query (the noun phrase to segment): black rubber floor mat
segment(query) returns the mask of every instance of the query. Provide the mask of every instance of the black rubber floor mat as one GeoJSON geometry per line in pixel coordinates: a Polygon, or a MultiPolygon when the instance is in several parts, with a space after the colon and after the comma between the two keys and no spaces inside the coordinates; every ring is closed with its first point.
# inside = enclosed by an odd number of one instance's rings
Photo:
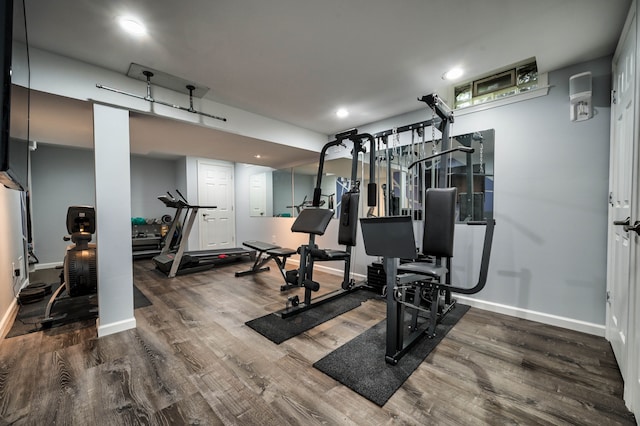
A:
{"type": "Polygon", "coordinates": [[[376,325],[332,352],[315,363],[314,367],[338,381],[379,406],[383,406],[388,400],[424,360],[468,310],[470,306],[457,304],[436,328],[436,337],[431,339],[424,337],[413,346],[399,361],[397,365],[390,365],[385,362],[386,339],[386,319],[376,325]]]}
{"type": "MultiPolygon", "coordinates": [[[[47,328],[56,328],[76,323],[82,328],[79,323],[84,322],[88,325],[95,324],[95,320],[98,316],[98,310],[97,295],[88,295],[90,296],[64,297],[59,298],[52,310],[52,316],[59,318],[49,324],[47,328]],[[65,314],[64,318],[57,314],[65,314]]],[[[5,338],[9,338],[43,330],[42,323],[44,316],[46,307],[50,299],[49,295],[41,299],[32,303],[20,305],[18,313],[11,329],[8,333],[5,338]]],[[[133,287],[134,295],[134,309],[152,305],[151,301],[134,285],[133,287]]],[[[55,283],[51,288],[55,291],[59,284],[55,283]]]]}
{"type": "Polygon", "coordinates": [[[358,290],[331,301],[318,306],[289,318],[283,319],[274,313],[246,322],[245,324],[276,344],[279,344],[308,330],[355,308],[361,305],[364,301],[378,296],[373,292],[365,290],[358,290]]]}

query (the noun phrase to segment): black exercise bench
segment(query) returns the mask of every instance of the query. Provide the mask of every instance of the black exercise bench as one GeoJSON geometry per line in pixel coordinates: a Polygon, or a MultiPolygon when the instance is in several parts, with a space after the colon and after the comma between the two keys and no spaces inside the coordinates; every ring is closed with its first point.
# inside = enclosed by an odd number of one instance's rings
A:
{"type": "Polygon", "coordinates": [[[244,276],[271,270],[269,266],[263,266],[271,260],[274,260],[278,266],[281,274],[286,284],[286,273],[285,269],[287,259],[298,251],[288,248],[283,248],[274,244],[254,240],[244,241],[243,245],[257,251],[256,260],[250,270],[235,273],[236,277],[244,276]]]}

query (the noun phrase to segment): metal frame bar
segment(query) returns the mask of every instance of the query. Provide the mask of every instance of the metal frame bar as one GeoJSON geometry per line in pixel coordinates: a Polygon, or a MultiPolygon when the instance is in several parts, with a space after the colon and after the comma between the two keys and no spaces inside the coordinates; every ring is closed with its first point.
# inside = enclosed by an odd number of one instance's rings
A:
{"type": "Polygon", "coordinates": [[[186,87],[190,93],[189,98],[190,104],[189,108],[174,104],[169,103],[154,99],[151,95],[150,90],[150,77],[154,74],[148,73],[151,75],[145,74],[147,77],[147,96],[142,96],[137,94],[106,86],[100,84],[96,84],[97,88],[106,90],[154,103],[170,107],[184,111],[197,114],[222,121],[227,122],[226,118],[198,111],[193,108],[193,97],[192,92],[195,87],[190,85],[186,87]]]}
{"type": "MultiPolygon", "coordinates": [[[[335,299],[362,288],[369,288],[364,285],[354,286],[350,281],[352,246],[346,246],[347,256],[343,259],[334,259],[344,262],[344,267],[342,288],[330,293],[312,299],[313,290],[311,284],[318,284],[313,282],[313,271],[314,261],[324,261],[315,258],[311,255],[311,247],[315,247],[315,235],[310,233],[308,243],[300,247],[300,265],[298,269],[298,288],[305,288],[304,297],[304,302],[296,306],[289,306],[275,313],[283,318],[287,318],[310,309],[316,306],[335,299]]],[[[367,133],[358,134],[357,129],[352,129],[336,135],[336,140],[327,143],[321,150],[316,185],[314,189],[313,206],[319,207],[321,192],[322,175],[326,152],[331,146],[343,145],[344,140],[349,140],[353,142],[351,182],[356,182],[357,178],[358,154],[366,151],[364,147],[364,140],[370,140],[370,148],[371,164],[375,163],[374,137],[367,133]]],[[[370,185],[375,185],[375,169],[370,169],[371,178],[370,185]]],[[[375,205],[375,199],[369,199],[369,205],[375,205]]],[[[374,186],[373,194],[377,193],[374,186]]]]}

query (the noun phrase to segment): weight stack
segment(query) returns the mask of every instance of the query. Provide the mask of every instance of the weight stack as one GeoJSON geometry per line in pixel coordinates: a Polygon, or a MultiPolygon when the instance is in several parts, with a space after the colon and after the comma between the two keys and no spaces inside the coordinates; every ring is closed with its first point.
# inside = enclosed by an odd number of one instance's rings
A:
{"type": "Polygon", "coordinates": [[[382,263],[373,262],[371,265],[367,266],[367,281],[368,285],[374,289],[377,294],[382,294],[383,287],[386,285],[386,274],[383,267],[382,263]]]}

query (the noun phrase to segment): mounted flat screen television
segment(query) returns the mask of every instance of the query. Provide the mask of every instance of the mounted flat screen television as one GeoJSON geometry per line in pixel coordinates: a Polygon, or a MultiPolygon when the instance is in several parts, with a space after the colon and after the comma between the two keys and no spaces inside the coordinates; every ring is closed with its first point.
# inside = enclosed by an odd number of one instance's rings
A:
{"type": "Polygon", "coordinates": [[[15,10],[16,14],[15,25],[14,24],[14,13],[13,0],[3,1],[0,12],[0,21],[2,28],[0,35],[0,80],[1,86],[0,113],[0,183],[11,189],[26,190],[28,183],[28,160],[29,156],[28,127],[29,89],[12,84],[12,60],[17,60],[16,55],[12,55],[13,51],[12,47],[14,32],[21,37],[25,35],[24,29],[23,11],[21,7],[15,10]]]}

